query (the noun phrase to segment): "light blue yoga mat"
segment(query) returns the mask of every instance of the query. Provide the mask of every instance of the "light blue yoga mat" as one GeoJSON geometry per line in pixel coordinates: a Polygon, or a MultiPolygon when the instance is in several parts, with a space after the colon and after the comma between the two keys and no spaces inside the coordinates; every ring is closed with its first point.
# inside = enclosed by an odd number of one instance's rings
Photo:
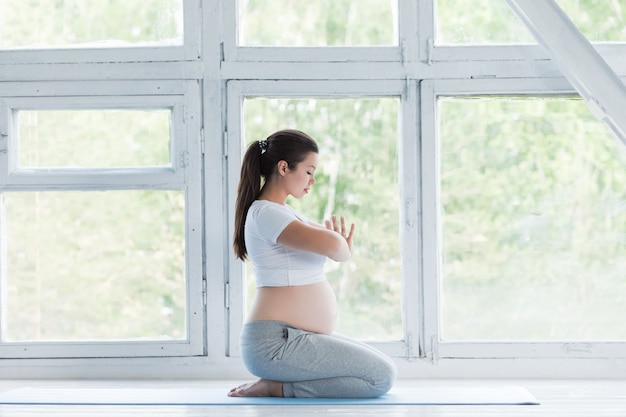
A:
{"type": "Polygon", "coordinates": [[[21,388],[0,393],[0,404],[81,405],[250,405],[365,405],[369,404],[382,405],[535,405],[540,403],[526,388],[515,386],[505,386],[503,387],[437,387],[395,388],[382,397],[371,399],[283,398],[235,398],[226,396],[228,389],[176,388],[101,388],[21,388]]]}

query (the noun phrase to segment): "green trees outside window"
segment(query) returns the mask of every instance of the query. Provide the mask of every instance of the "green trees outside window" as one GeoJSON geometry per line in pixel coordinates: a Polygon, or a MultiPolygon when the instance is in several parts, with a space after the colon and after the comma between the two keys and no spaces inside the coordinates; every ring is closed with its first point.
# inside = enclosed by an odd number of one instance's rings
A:
{"type": "MultiPolygon", "coordinates": [[[[437,43],[449,45],[503,44],[522,43],[536,43],[533,37],[510,9],[505,1],[495,0],[436,0],[437,43]]],[[[587,0],[558,0],[559,5],[587,38],[593,42],[626,42],[626,1],[622,0],[609,1],[587,0]]]]}
{"type": "Polygon", "coordinates": [[[1,0],[0,5],[0,48],[38,48],[65,47],[84,44],[91,46],[124,46],[142,44],[158,44],[183,45],[183,0],[132,0],[128,1],[54,0],[1,0]]]}
{"type": "Polygon", "coordinates": [[[314,1],[302,0],[239,0],[240,12],[240,44],[244,46],[356,46],[397,45],[397,2],[393,0],[318,0],[314,1]]]}
{"type": "Polygon", "coordinates": [[[185,200],[183,191],[83,191],[3,192],[4,221],[6,256],[3,305],[3,340],[12,342],[41,341],[179,340],[186,338],[185,246],[184,242],[185,200]]]}
{"type": "Polygon", "coordinates": [[[622,320],[626,309],[626,149],[608,130],[589,113],[583,101],[578,99],[505,97],[501,98],[442,98],[439,103],[440,128],[442,223],[443,227],[442,332],[445,340],[626,340],[626,331],[622,320]]]}

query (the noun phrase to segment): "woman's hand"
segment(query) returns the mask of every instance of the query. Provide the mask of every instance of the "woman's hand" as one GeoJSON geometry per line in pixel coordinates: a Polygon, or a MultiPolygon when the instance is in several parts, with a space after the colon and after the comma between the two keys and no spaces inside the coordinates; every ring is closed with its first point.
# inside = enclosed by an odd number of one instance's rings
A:
{"type": "Polygon", "coordinates": [[[355,228],[355,224],[353,222],[351,225],[349,231],[346,229],[346,224],[344,216],[340,216],[340,220],[339,225],[337,221],[337,216],[332,215],[330,220],[325,220],[325,225],[327,229],[338,233],[345,239],[349,249],[351,256],[353,253],[353,236],[355,228]]]}

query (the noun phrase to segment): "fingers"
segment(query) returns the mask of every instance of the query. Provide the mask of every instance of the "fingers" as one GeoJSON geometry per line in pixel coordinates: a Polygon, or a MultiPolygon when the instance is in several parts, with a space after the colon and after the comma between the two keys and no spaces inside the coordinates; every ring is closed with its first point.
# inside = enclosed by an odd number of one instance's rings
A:
{"type": "MultiPolygon", "coordinates": [[[[332,224],[332,228],[329,229],[332,230],[345,236],[345,221],[343,216],[342,215],[340,219],[341,229],[339,226],[336,215],[332,215],[331,218],[332,224]]],[[[329,223],[328,219],[327,221],[326,220],[327,224],[329,223]]]]}
{"type": "Polygon", "coordinates": [[[351,238],[354,232],[355,227],[354,223],[351,224],[349,232],[346,227],[346,222],[344,216],[340,216],[339,223],[336,215],[332,215],[330,220],[325,220],[325,225],[327,229],[332,230],[339,233],[347,239],[351,238]]]}
{"type": "Polygon", "coordinates": [[[351,239],[354,233],[355,228],[355,224],[353,223],[352,222],[350,229],[347,239],[351,239]]]}

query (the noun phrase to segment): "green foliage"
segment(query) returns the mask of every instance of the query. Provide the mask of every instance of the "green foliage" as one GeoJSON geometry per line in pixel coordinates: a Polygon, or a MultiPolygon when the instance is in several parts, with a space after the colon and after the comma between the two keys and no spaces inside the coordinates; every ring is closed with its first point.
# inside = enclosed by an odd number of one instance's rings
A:
{"type": "Polygon", "coordinates": [[[438,44],[471,44],[506,43],[533,43],[533,38],[525,27],[508,6],[505,1],[497,0],[436,0],[437,12],[436,11],[437,35],[436,40],[438,44]]]}
{"type": "MultiPolygon", "coordinates": [[[[503,0],[437,0],[437,44],[496,44],[519,43],[536,43],[528,30],[503,0]]],[[[603,0],[558,0],[559,5],[568,15],[585,36],[592,41],[626,41],[626,0],[609,1],[603,0]]]]}
{"type": "Polygon", "coordinates": [[[626,149],[590,114],[581,100],[537,98],[483,98],[477,99],[445,99],[440,102],[441,164],[444,245],[443,280],[443,332],[447,338],[506,339],[551,339],[626,338],[622,321],[626,286],[626,149]],[[504,316],[508,324],[501,324],[504,316]]]}
{"type": "MultiPolygon", "coordinates": [[[[70,340],[179,339],[186,337],[185,240],[185,200],[183,191],[126,190],[94,192],[47,191],[43,192],[7,192],[3,193],[6,260],[5,267],[7,288],[3,335],[10,340],[70,340]]],[[[19,161],[22,168],[107,168],[169,165],[170,112],[166,110],[61,110],[57,111],[22,111],[18,113],[19,133],[19,161]]]]}
{"type": "Polygon", "coordinates": [[[185,323],[186,297],[184,270],[184,193],[180,191],[117,191],[87,192],[34,192],[4,193],[7,248],[6,280],[7,300],[4,332],[9,341],[71,340],[180,339],[186,337],[185,323]]]}
{"type": "Polygon", "coordinates": [[[170,110],[63,110],[61,111],[23,111],[19,112],[20,148],[20,163],[21,167],[90,168],[103,168],[141,166],[170,166],[170,110]]]}
{"type": "Polygon", "coordinates": [[[626,0],[614,0],[610,1],[600,0],[558,0],[559,5],[568,15],[586,37],[591,41],[601,41],[622,42],[626,41],[626,0]]]}
{"type": "Polygon", "coordinates": [[[304,0],[242,0],[242,20],[241,32],[242,44],[248,46],[345,46],[392,45],[397,44],[394,1],[386,0],[318,0],[314,1],[304,0]]]}
{"type": "Polygon", "coordinates": [[[0,2],[1,11],[0,20],[0,47],[6,48],[36,46],[40,47],[63,46],[87,43],[112,41],[117,43],[174,42],[182,45],[182,25],[179,21],[182,14],[182,0],[112,0],[102,1],[80,0],[21,0],[0,2]]]}

